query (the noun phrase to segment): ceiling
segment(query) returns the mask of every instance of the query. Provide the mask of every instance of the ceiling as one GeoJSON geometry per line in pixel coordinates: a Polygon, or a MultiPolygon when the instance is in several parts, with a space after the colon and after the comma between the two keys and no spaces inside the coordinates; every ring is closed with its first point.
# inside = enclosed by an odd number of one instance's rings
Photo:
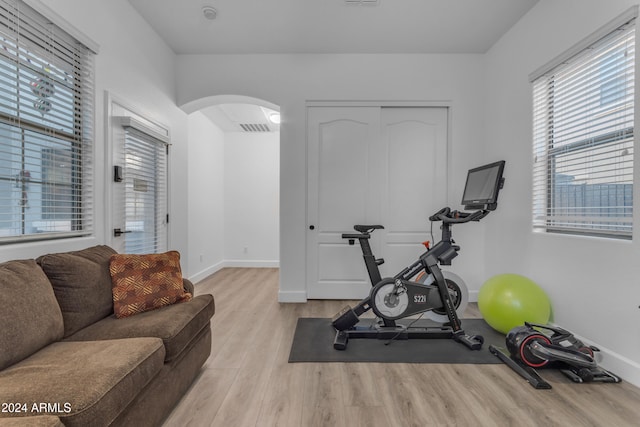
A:
{"type": "MultiPolygon", "coordinates": [[[[132,5],[176,54],[216,54],[377,53],[484,53],[525,14],[536,4],[539,0],[377,0],[376,5],[348,4],[343,0],[128,0],[132,5]],[[218,14],[214,20],[205,19],[202,7],[213,7],[218,14]]],[[[232,107],[210,108],[202,111],[225,131],[243,131],[238,125],[249,123],[266,114],[258,107],[244,109],[232,107]]],[[[376,0],[359,0],[363,2],[376,0]]]]}
{"type": "Polygon", "coordinates": [[[539,0],[379,0],[376,6],[347,4],[344,0],[129,0],[133,6],[177,54],[256,53],[484,53],[539,0]],[[217,10],[217,19],[207,21],[202,12],[203,6],[211,6],[217,10]]]}

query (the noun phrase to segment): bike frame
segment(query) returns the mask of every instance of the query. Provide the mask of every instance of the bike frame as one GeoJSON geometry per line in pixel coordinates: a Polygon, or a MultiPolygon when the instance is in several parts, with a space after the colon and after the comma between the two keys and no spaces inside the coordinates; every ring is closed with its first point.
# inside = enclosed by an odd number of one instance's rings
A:
{"type": "MultiPolygon", "coordinates": [[[[452,331],[456,333],[462,329],[454,304],[450,297],[444,276],[438,265],[451,265],[451,260],[456,257],[460,247],[453,244],[451,229],[451,224],[444,222],[442,226],[442,240],[425,252],[412,264],[396,274],[393,278],[409,281],[423,270],[427,275],[433,274],[435,285],[421,285],[427,287],[437,287],[446,312],[451,324],[452,331]]],[[[365,264],[372,286],[374,286],[382,280],[379,267],[385,260],[376,259],[372,251],[369,240],[372,235],[368,232],[359,234],[343,234],[343,238],[349,239],[349,244],[354,244],[355,239],[359,240],[365,264]]],[[[372,308],[368,296],[358,304],[354,309],[358,316],[372,308]]],[[[395,321],[382,318],[385,327],[396,327],[395,321]]]]}

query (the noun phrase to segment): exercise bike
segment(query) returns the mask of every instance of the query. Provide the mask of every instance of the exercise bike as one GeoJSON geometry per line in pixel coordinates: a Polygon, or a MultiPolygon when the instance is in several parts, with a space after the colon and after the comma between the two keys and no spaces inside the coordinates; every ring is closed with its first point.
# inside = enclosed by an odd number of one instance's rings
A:
{"type": "Polygon", "coordinates": [[[524,326],[515,327],[507,334],[506,341],[507,351],[503,348],[490,345],[488,350],[524,378],[536,389],[552,389],[551,385],[538,375],[536,368],[552,367],[559,368],[562,373],[574,382],[578,383],[589,382],[598,382],[617,383],[621,381],[619,377],[597,366],[594,355],[598,348],[586,345],[569,331],[559,327],[525,322],[524,326]]]}
{"type": "Polygon", "coordinates": [[[505,162],[501,161],[472,169],[468,172],[462,204],[468,209],[477,209],[472,212],[453,211],[447,206],[429,217],[430,223],[441,222],[442,237],[440,241],[431,248],[425,241],[427,250],[412,264],[390,278],[381,278],[379,267],[385,260],[375,258],[369,243],[371,233],[378,229],[383,229],[383,225],[355,225],[356,234],[347,233],[342,235],[352,246],[358,239],[363,255],[364,261],[372,286],[369,294],[354,307],[346,306],[332,318],[332,325],[337,330],[333,345],[336,350],[346,350],[349,339],[362,338],[371,338],[391,340],[408,339],[451,338],[473,350],[480,350],[485,339],[479,335],[468,336],[462,328],[457,310],[466,305],[467,291],[466,286],[455,274],[441,271],[440,266],[449,266],[461,248],[453,241],[451,227],[455,224],[461,224],[480,220],[497,208],[498,193],[504,183],[503,173],[505,162]],[[432,327],[415,327],[398,324],[396,320],[430,311],[441,318],[443,325],[432,327]],[[379,320],[372,326],[358,326],[360,316],[372,309],[379,320]]]}

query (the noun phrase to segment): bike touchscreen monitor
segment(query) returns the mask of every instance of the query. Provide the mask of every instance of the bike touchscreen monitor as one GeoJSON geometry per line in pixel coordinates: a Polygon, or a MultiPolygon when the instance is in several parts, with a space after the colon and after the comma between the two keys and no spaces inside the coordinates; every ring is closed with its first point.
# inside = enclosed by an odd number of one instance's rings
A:
{"type": "Polygon", "coordinates": [[[502,176],[504,168],[505,161],[500,161],[469,170],[463,195],[462,202],[466,209],[483,209],[494,210],[497,206],[498,193],[502,186],[503,180],[502,176]]]}

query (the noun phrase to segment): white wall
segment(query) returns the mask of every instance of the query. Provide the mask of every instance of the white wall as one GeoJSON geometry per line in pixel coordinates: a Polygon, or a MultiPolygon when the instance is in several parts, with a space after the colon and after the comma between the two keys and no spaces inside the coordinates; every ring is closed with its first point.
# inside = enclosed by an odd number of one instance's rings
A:
{"type": "Polygon", "coordinates": [[[187,116],[175,104],[175,55],[138,14],[126,0],[86,0],[81,2],[72,0],[43,0],[43,4],[53,10],[80,31],[99,44],[100,51],[96,58],[95,78],[96,96],[95,127],[95,235],[87,238],[59,240],[16,245],[7,245],[0,247],[0,260],[35,257],[44,253],[81,249],[96,244],[109,243],[110,236],[106,230],[108,202],[105,198],[106,193],[105,180],[109,180],[110,171],[105,171],[105,90],[109,91],[138,109],[145,112],[149,117],[170,127],[173,146],[171,161],[170,206],[171,223],[169,241],[170,247],[184,253],[188,251],[187,232],[187,174],[176,172],[187,170],[187,116]]]}
{"type": "MultiPolygon", "coordinates": [[[[268,101],[279,106],[282,115],[280,157],[280,301],[302,301],[306,300],[305,251],[307,229],[306,218],[306,120],[305,102],[311,100],[445,101],[451,105],[451,158],[450,163],[451,205],[458,206],[467,170],[485,160],[495,160],[485,156],[483,146],[484,124],[483,55],[178,55],[177,76],[178,103],[188,111],[203,98],[231,94],[247,96],[268,101]]],[[[483,244],[482,223],[453,231],[464,249],[453,268],[464,276],[472,290],[477,290],[484,280],[483,244]]]]}
{"type": "MultiPolygon", "coordinates": [[[[43,0],[45,5],[99,45],[99,53],[96,57],[95,82],[96,91],[95,134],[95,233],[93,237],[4,246],[0,247],[0,260],[36,257],[45,253],[80,249],[96,244],[111,244],[108,186],[111,171],[104,167],[108,152],[105,140],[105,90],[109,92],[149,118],[170,127],[172,144],[169,169],[170,208],[169,248],[181,251],[183,274],[197,281],[225,265],[225,228],[232,226],[230,235],[243,228],[237,223],[225,224],[225,161],[233,165],[238,157],[238,167],[230,166],[227,171],[242,171],[246,167],[239,158],[242,153],[233,151],[225,160],[224,133],[200,113],[187,114],[175,104],[175,55],[126,0],[99,1],[43,0]]],[[[243,240],[253,260],[278,261],[277,226],[275,226],[276,239],[266,234],[256,235],[256,241],[249,241],[249,234],[243,240]]],[[[233,206],[227,219],[236,215],[233,209],[242,211],[244,206],[233,194],[243,189],[239,187],[227,193],[233,206]]],[[[272,185],[277,176],[277,157],[274,163],[269,161],[268,168],[273,177],[261,184],[272,185]]],[[[232,247],[229,255],[236,259],[248,259],[232,247]]],[[[274,211],[267,201],[261,200],[261,204],[274,211]]],[[[278,203],[276,194],[271,203],[278,203]]]]}
{"type": "MultiPolygon", "coordinates": [[[[528,75],[633,5],[633,1],[611,0],[606,2],[595,0],[542,0],[487,53],[486,117],[486,146],[488,154],[505,158],[507,162],[505,173],[506,185],[500,200],[500,218],[487,218],[486,253],[487,275],[510,272],[527,275],[546,290],[552,301],[554,322],[597,344],[605,353],[603,364],[629,381],[640,385],[640,341],[638,332],[640,293],[638,282],[640,275],[640,246],[638,242],[640,210],[637,205],[634,213],[635,229],[633,242],[607,239],[533,233],[531,224],[532,160],[532,96],[528,75]]],[[[636,159],[636,182],[640,182],[638,164],[636,159]]],[[[636,184],[634,199],[640,200],[638,188],[636,184]]]]}
{"type": "Polygon", "coordinates": [[[224,243],[225,235],[224,213],[225,197],[225,134],[205,116],[199,112],[193,112],[188,118],[189,141],[188,162],[188,236],[189,246],[186,258],[181,261],[187,264],[189,276],[192,280],[197,281],[216,271],[222,267],[225,257],[224,243]]]}
{"type": "Polygon", "coordinates": [[[277,267],[279,263],[279,204],[280,132],[257,133],[229,132],[225,134],[224,153],[224,184],[225,188],[224,199],[224,253],[226,266],[277,267]]]}

